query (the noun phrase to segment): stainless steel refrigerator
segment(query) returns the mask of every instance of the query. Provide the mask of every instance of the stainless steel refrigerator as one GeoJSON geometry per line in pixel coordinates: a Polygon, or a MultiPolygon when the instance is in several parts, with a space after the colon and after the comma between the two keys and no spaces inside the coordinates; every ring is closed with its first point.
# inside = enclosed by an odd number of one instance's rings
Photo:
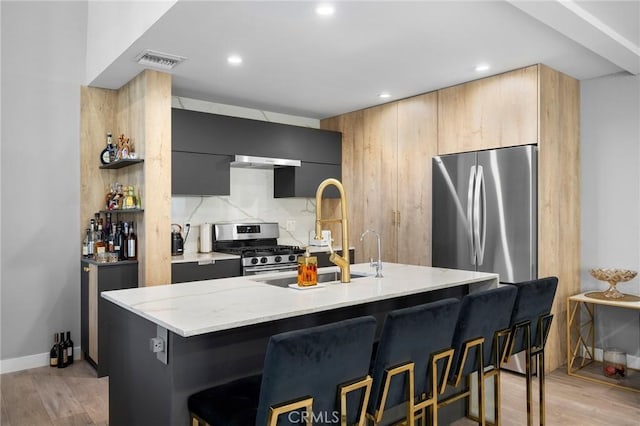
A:
{"type": "Polygon", "coordinates": [[[432,266],[497,273],[501,282],[510,283],[537,278],[537,146],[521,146],[474,152],[437,156],[433,158],[433,179],[432,266]]]}
{"type": "MultiPolygon", "coordinates": [[[[432,266],[498,273],[500,282],[509,283],[524,281],[537,278],[537,146],[521,146],[482,151],[438,156],[433,158],[432,266]]],[[[525,359],[523,352],[512,358],[504,367],[513,371],[524,373],[525,359]]]]}

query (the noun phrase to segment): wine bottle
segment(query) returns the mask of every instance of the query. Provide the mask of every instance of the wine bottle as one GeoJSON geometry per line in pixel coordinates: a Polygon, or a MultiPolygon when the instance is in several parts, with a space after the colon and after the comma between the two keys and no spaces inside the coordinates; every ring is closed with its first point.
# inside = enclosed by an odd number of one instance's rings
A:
{"type": "Polygon", "coordinates": [[[129,226],[128,222],[123,222],[122,226],[123,240],[122,250],[123,252],[123,260],[127,260],[129,255],[128,252],[128,242],[129,230],[129,226]]]}
{"type": "Polygon", "coordinates": [[[67,357],[66,353],[66,349],[64,346],[64,341],[63,343],[64,336],[63,332],[60,332],[59,335],[57,348],[58,356],[57,366],[58,368],[62,368],[66,367],[67,357]]]}
{"type": "Polygon", "coordinates": [[[67,353],[68,363],[69,365],[73,364],[74,360],[74,350],[73,341],[71,340],[70,331],[66,331],[67,353]]]}
{"type": "Polygon", "coordinates": [[[58,361],[59,357],[58,353],[59,341],[58,342],[59,337],[58,333],[54,333],[54,343],[50,351],[50,366],[53,367],[57,367],[58,365],[58,361]]]}
{"type": "Polygon", "coordinates": [[[118,260],[125,260],[124,241],[124,236],[122,232],[122,226],[119,222],[116,226],[116,233],[114,239],[114,252],[118,253],[118,260]]]}
{"type": "Polygon", "coordinates": [[[94,240],[95,234],[94,221],[95,220],[91,219],[88,236],[88,247],[87,245],[88,252],[88,256],[86,257],[93,258],[94,258],[95,254],[95,238],[94,240]]]}
{"type": "Polygon", "coordinates": [[[113,145],[112,144],[112,135],[111,133],[107,133],[107,144],[105,148],[101,153],[100,156],[100,160],[102,164],[107,164],[113,161],[112,156],[113,145]]]}
{"type": "Polygon", "coordinates": [[[86,230],[86,234],[83,240],[82,247],[82,255],[85,259],[89,257],[89,239],[90,241],[89,235],[90,231],[88,227],[86,230]]]}
{"type": "Polygon", "coordinates": [[[134,222],[131,222],[129,234],[127,238],[127,259],[132,260],[137,260],[137,237],[134,230],[134,222]]]}

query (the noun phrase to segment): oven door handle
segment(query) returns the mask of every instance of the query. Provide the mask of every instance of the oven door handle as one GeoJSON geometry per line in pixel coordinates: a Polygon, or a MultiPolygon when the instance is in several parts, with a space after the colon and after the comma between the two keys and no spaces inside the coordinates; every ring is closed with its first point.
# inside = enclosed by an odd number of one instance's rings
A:
{"type": "Polygon", "coordinates": [[[280,264],[276,265],[269,265],[261,266],[243,267],[243,275],[254,275],[264,273],[278,272],[295,271],[297,270],[297,264],[291,264],[285,265],[280,264]]]}

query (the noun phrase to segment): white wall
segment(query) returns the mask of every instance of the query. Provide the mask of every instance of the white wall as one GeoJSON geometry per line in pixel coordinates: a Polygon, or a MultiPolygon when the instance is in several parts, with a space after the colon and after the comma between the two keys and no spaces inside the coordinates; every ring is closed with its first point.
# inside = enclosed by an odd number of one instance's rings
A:
{"type": "Polygon", "coordinates": [[[1,327],[0,370],[7,371],[45,363],[56,332],[70,330],[76,347],[80,342],[80,267],[77,234],[79,227],[79,161],[80,85],[84,82],[87,2],[19,2],[1,1],[2,72],[1,93],[2,110],[1,115],[1,207],[1,327]],[[14,357],[25,357],[20,364],[14,357]]]}
{"type": "MultiPolygon", "coordinates": [[[[590,277],[588,269],[598,267],[625,268],[640,271],[640,76],[619,74],[581,82],[581,107],[582,233],[581,274],[583,291],[604,290],[608,286],[590,277]]],[[[637,311],[603,308],[598,311],[599,320],[597,325],[598,347],[615,346],[622,348],[630,355],[640,356],[640,319],[637,311]]],[[[618,284],[618,289],[626,293],[640,295],[640,277],[629,282],[618,284]]]]}
{"type": "Polygon", "coordinates": [[[167,1],[145,1],[88,1],[88,25],[86,37],[87,42],[86,71],[87,81],[83,84],[88,84],[96,78],[136,40],[141,36],[165,13],[175,4],[177,0],[167,1]]]}

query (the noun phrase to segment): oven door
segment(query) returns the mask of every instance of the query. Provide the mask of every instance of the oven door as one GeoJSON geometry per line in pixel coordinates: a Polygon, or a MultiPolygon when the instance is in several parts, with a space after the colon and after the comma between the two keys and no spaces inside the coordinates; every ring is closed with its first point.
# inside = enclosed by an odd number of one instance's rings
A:
{"type": "Polygon", "coordinates": [[[277,264],[275,265],[269,265],[247,266],[243,267],[243,274],[244,276],[264,274],[270,273],[292,271],[297,271],[297,264],[277,264]]]}

